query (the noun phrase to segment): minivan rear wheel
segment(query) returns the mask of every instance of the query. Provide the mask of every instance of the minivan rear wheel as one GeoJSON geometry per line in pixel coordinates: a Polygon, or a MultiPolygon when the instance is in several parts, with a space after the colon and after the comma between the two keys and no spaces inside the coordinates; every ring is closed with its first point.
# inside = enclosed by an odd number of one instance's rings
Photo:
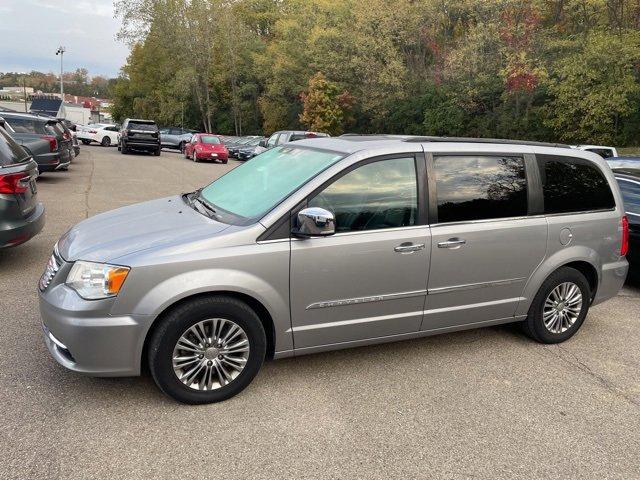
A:
{"type": "Polygon", "coordinates": [[[526,320],[522,323],[524,332],[536,341],[549,344],[558,343],[568,340],[579,330],[588,312],[591,297],[591,293],[588,281],[582,273],[575,269],[568,267],[562,267],[549,276],[544,282],[533,301],[526,320]]]}
{"type": "Polygon", "coordinates": [[[265,358],[266,346],[266,336],[259,317],[248,305],[234,298],[222,296],[195,299],[180,306],[163,318],[150,339],[147,358],[150,371],[155,382],[164,393],[180,402],[192,404],[202,404],[223,401],[237,394],[249,385],[258,372],[265,358]]]}

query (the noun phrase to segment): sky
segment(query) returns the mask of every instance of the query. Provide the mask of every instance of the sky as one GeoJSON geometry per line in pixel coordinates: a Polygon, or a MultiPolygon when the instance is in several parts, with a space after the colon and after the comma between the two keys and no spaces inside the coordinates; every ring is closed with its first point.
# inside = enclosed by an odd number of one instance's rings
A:
{"type": "Polygon", "coordinates": [[[90,75],[117,76],[128,55],[128,47],[114,38],[119,28],[119,21],[113,18],[113,0],[0,0],[0,37],[2,41],[0,48],[0,72],[29,72],[34,70],[59,74],[60,66],[60,57],[54,54],[60,45],[65,46],[64,63],[64,72],[73,71],[77,68],[87,68],[90,75]]]}

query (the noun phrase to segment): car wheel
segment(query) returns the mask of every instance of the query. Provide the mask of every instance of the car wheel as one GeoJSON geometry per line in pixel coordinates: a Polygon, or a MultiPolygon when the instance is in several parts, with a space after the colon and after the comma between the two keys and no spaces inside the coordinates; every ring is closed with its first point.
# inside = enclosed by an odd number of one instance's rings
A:
{"type": "Polygon", "coordinates": [[[550,344],[563,342],[572,337],[580,328],[587,314],[591,299],[591,293],[588,281],[582,273],[575,269],[568,267],[562,267],[549,276],[542,285],[535,297],[529,310],[527,318],[522,324],[524,332],[530,337],[538,342],[550,344]]]}
{"type": "Polygon", "coordinates": [[[125,143],[122,143],[121,146],[121,152],[122,154],[126,154],[128,153],[128,149],[125,143]]]}
{"type": "Polygon", "coordinates": [[[179,147],[179,151],[182,153],[184,153],[185,147],[185,142],[180,142],[179,147]]]}
{"type": "Polygon", "coordinates": [[[107,136],[106,136],[102,139],[101,144],[104,147],[108,147],[111,145],[111,141],[109,137],[107,136]]]}
{"type": "Polygon", "coordinates": [[[160,156],[161,154],[161,148],[157,148],[154,152],[155,157],[156,156],[160,156]]]}
{"type": "Polygon", "coordinates": [[[248,305],[234,298],[222,296],[198,298],[176,308],[164,318],[152,334],[149,343],[147,360],[153,379],[162,391],[179,402],[194,404],[212,403],[225,400],[237,394],[249,385],[260,369],[266,353],[266,336],[260,319],[248,305]]]}
{"type": "Polygon", "coordinates": [[[226,159],[222,160],[223,165],[224,164],[227,164],[228,163],[228,159],[226,159]]]}
{"type": "Polygon", "coordinates": [[[89,145],[91,142],[88,140],[86,140],[82,139],[81,142],[85,145],[89,145]]]}

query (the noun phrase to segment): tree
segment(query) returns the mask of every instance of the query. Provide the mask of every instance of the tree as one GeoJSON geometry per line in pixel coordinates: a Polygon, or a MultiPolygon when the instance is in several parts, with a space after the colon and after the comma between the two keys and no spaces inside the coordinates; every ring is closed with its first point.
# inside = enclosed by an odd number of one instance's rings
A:
{"type": "Polygon", "coordinates": [[[300,118],[301,123],[311,130],[337,135],[342,134],[351,120],[350,113],[354,100],[352,96],[345,90],[341,91],[340,87],[335,83],[328,80],[322,73],[318,72],[309,79],[308,90],[300,95],[304,106],[300,118]]]}

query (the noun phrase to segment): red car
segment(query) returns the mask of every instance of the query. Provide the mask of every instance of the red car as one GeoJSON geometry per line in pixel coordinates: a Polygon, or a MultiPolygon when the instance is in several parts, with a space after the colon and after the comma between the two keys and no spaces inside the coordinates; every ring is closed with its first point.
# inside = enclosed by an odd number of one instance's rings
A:
{"type": "Polygon", "coordinates": [[[217,135],[201,133],[199,134],[194,134],[190,142],[185,144],[184,153],[185,158],[191,159],[195,162],[206,160],[220,161],[225,164],[228,162],[228,150],[217,135]]]}

